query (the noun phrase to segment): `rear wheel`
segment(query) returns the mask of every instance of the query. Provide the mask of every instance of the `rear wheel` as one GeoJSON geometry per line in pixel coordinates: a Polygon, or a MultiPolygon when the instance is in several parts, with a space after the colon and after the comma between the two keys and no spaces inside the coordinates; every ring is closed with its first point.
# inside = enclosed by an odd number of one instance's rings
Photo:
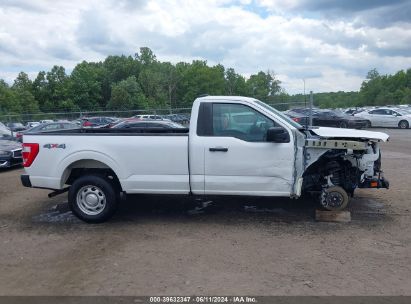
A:
{"type": "Polygon", "coordinates": [[[95,175],[88,175],[79,178],[74,181],[70,188],[68,195],[70,210],[80,219],[89,223],[100,223],[109,219],[117,209],[118,201],[114,185],[108,180],[101,176],[95,175]]]}
{"type": "Polygon", "coordinates": [[[347,192],[341,187],[337,186],[334,186],[323,189],[320,195],[320,202],[321,206],[327,210],[334,211],[340,211],[346,208],[349,202],[349,198],[347,192]]]}
{"type": "Polygon", "coordinates": [[[342,128],[348,128],[348,123],[344,121],[342,121],[341,123],[340,121],[339,127],[342,128]]]}
{"type": "Polygon", "coordinates": [[[408,121],[404,120],[401,120],[398,125],[399,128],[403,129],[407,129],[409,126],[409,125],[408,121]]]}

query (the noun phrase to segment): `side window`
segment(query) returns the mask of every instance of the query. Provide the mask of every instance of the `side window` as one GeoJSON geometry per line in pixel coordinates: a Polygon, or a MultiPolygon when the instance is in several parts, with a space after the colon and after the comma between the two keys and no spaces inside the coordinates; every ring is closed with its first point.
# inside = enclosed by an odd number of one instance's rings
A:
{"type": "Polygon", "coordinates": [[[151,128],[165,128],[162,124],[156,123],[150,123],[147,125],[151,128]]]}
{"type": "Polygon", "coordinates": [[[133,124],[129,124],[125,126],[128,128],[142,128],[147,127],[147,124],[145,123],[135,123],[133,124]]]}
{"type": "Polygon", "coordinates": [[[267,130],[272,127],[276,126],[273,121],[255,110],[247,106],[239,104],[223,104],[215,103],[212,108],[212,119],[213,125],[212,136],[233,137],[246,141],[255,142],[261,142],[266,141],[267,130]]]}
{"type": "Polygon", "coordinates": [[[53,124],[45,126],[42,130],[54,130],[59,128],[59,125],[53,124]]]}
{"type": "Polygon", "coordinates": [[[377,109],[378,110],[373,110],[368,113],[372,114],[381,115],[385,115],[385,110],[377,109]]]}

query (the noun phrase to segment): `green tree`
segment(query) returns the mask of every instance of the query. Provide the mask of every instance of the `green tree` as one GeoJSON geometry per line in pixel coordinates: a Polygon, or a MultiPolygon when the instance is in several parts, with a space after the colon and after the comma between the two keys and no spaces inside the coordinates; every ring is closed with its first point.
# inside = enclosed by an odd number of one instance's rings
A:
{"type": "Polygon", "coordinates": [[[26,90],[18,88],[19,89],[15,89],[14,98],[14,103],[19,106],[19,113],[37,113],[39,112],[39,108],[38,103],[35,99],[32,93],[26,90]]]}
{"type": "Polygon", "coordinates": [[[38,103],[41,110],[45,110],[45,106],[46,102],[50,99],[48,89],[48,84],[46,78],[46,72],[44,71],[40,71],[35,79],[32,84],[32,88],[33,94],[35,98],[38,103]]]}
{"type": "Polygon", "coordinates": [[[130,56],[109,56],[105,59],[103,63],[104,73],[104,79],[102,83],[102,91],[103,103],[107,103],[111,97],[111,88],[113,84],[125,79],[133,75],[138,78],[140,71],[141,67],[141,63],[137,60],[130,56]]]}
{"type": "Polygon", "coordinates": [[[31,80],[29,79],[28,74],[27,74],[24,72],[20,72],[14,81],[13,87],[14,89],[18,89],[30,92],[31,94],[33,91],[33,84],[31,80]]]}
{"type": "Polygon", "coordinates": [[[4,80],[0,80],[0,113],[5,114],[16,114],[21,113],[22,109],[20,103],[16,101],[15,97],[15,93],[8,85],[4,80]]]}
{"type": "Polygon", "coordinates": [[[177,72],[180,80],[176,93],[181,106],[189,107],[197,96],[204,94],[215,95],[223,95],[225,91],[225,74],[224,67],[220,65],[209,67],[206,61],[195,60],[190,64],[181,62],[176,65],[177,72]]]}
{"type": "Polygon", "coordinates": [[[233,68],[228,68],[225,72],[225,93],[228,95],[247,95],[247,87],[245,78],[241,75],[237,74],[233,68]]]}
{"type": "Polygon", "coordinates": [[[111,98],[107,106],[108,109],[115,110],[123,110],[142,109],[147,108],[148,104],[148,100],[143,93],[139,84],[135,76],[131,76],[126,79],[119,82],[113,85],[111,92],[112,92],[111,98]]]}
{"type": "Polygon", "coordinates": [[[104,73],[105,71],[101,62],[97,63],[83,61],[83,62],[77,65],[76,66],[70,76],[68,88],[70,92],[69,97],[80,110],[97,110],[106,107],[102,94],[102,84],[104,80],[104,73]]]}
{"type": "Polygon", "coordinates": [[[249,95],[263,101],[267,101],[272,100],[275,95],[281,93],[281,85],[280,87],[281,82],[277,79],[275,77],[274,73],[267,71],[267,73],[261,71],[257,74],[249,76],[251,77],[247,80],[247,84],[249,95]]]}

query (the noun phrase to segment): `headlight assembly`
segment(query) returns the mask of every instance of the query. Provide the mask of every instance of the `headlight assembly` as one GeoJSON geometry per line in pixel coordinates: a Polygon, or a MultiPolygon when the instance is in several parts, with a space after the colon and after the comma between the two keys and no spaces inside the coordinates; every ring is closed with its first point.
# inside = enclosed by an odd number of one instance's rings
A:
{"type": "Polygon", "coordinates": [[[11,153],[13,152],[9,151],[0,150],[0,156],[10,156],[13,154],[11,153]]]}

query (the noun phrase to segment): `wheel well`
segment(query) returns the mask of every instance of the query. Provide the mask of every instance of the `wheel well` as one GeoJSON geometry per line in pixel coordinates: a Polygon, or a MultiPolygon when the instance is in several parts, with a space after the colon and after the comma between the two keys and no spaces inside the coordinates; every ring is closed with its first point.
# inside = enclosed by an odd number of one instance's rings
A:
{"type": "Polygon", "coordinates": [[[315,162],[309,166],[303,176],[304,177],[303,188],[306,191],[319,191],[322,189],[322,185],[327,182],[326,177],[331,175],[331,182],[336,186],[340,186],[349,193],[352,193],[357,186],[359,173],[357,168],[353,166],[349,161],[343,159],[344,151],[335,151],[331,150],[323,155],[315,162]]]}
{"type": "Polygon", "coordinates": [[[114,181],[114,183],[119,190],[122,191],[122,187],[118,178],[114,171],[107,165],[99,161],[91,159],[86,159],[84,160],[80,160],[73,163],[68,166],[63,173],[62,184],[66,184],[70,185],[79,177],[86,175],[97,175],[114,181]]]}

